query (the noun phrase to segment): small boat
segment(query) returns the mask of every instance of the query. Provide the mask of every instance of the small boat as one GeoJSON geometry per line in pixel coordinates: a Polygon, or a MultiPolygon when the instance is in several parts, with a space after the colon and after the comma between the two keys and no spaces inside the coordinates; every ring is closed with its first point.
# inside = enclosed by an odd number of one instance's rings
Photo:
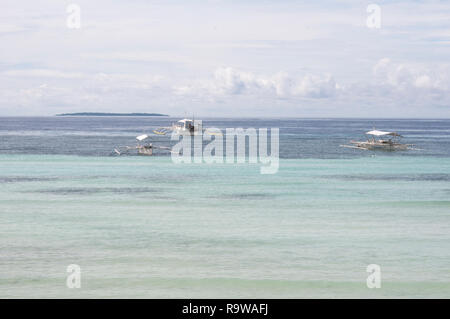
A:
{"type": "MultiPolygon", "coordinates": [[[[138,143],[137,147],[136,145],[137,152],[138,150],[138,155],[142,155],[151,156],[153,155],[153,145],[150,143],[142,145],[138,143]]],[[[150,136],[147,135],[141,135],[135,138],[140,142],[141,142],[145,140],[150,136]]]]}
{"type": "Polygon", "coordinates": [[[214,128],[208,129],[203,129],[201,120],[195,121],[193,119],[189,119],[185,118],[185,119],[180,120],[168,127],[160,127],[152,132],[158,135],[165,135],[170,132],[174,132],[175,134],[184,135],[196,135],[205,133],[211,135],[223,135],[218,130],[214,128]]]}
{"type": "Polygon", "coordinates": [[[367,141],[350,141],[350,145],[339,145],[343,147],[366,150],[380,150],[387,151],[408,150],[413,149],[411,144],[404,144],[400,143],[400,140],[403,136],[395,132],[391,132],[375,130],[373,130],[365,133],[365,134],[370,136],[367,141]]]}
{"type": "Polygon", "coordinates": [[[194,124],[194,121],[190,119],[182,119],[172,125],[174,131],[180,134],[182,134],[193,135],[197,130],[198,132],[198,125],[197,128],[194,124]]]}
{"type": "Polygon", "coordinates": [[[127,154],[131,151],[133,150],[137,150],[137,155],[152,156],[153,154],[153,150],[157,148],[157,149],[170,150],[170,148],[168,147],[155,146],[151,143],[142,144],[141,142],[145,141],[149,136],[145,134],[143,135],[137,136],[136,139],[139,143],[135,146],[127,146],[120,148],[115,148],[114,150],[114,154],[116,155],[120,155],[127,154]]]}
{"type": "Polygon", "coordinates": [[[169,131],[173,131],[177,134],[184,135],[195,135],[199,132],[202,132],[201,123],[200,125],[201,121],[197,122],[193,120],[185,118],[174,123],[169,127],[162,127],[155,130],[153,132],[158,135],[166,135],[169,131]]]}

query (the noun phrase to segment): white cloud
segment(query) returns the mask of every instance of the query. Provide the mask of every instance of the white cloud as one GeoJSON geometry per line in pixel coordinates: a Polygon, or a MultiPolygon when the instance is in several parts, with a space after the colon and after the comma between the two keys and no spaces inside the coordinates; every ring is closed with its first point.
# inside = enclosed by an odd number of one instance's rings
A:
{"type": "Polygon", "coordinates": [[[323,77],[312,75],[307,75],[302,79],[295,89],[294,94],[297,95],[314,98],[325,98],[334,96],[338,87],[334,79],[331,75],[327,75],[323,77]]]}
{"type": "Polygon", "coordinates": [[[63,78],[67,79],[82,78],[86,76],[82,73],[76,72],[65,72],[57,70],[45,69],[27,69],[25,70],[11,70],[3,72],[2,71],[2,75],[14,77],[27,77],[50,78],[63,78]]]}
{"type": "Polygon", "coordinates": [[[126,88],[149,88],[162,81],[164,77],[160,75],[142,74],[100,73],[89,74],[85,73],[73,72],[49,69],[25,69],[21,70],[9,70],[0,73],[0,76],[29,80],[35,79],[40,80],[44,79],[48,81],[57,81],[61,79],[70,80],[77,80],[77,83],[80,83],[84,85],[97,87],[126,88]]]}
{"type": "Polygon", "coordinates": [[[209,80],[205,80],[186,86],[180,86],[175,88],[176,94],[213,95],[225,96],[230,95],[253,95],[258,94],[275,98],[293,98],[297,97],[312,98],[326,98],[334,96],[338,87],[334,79],[331,75],[315,75],[291,76],[285,72],[279,72],[269,76],[256,74],[239,70],[229,67],[222,67],[215,70],[213,78],[209,80]]]}
{"type": "Polygon", "coordinates": [[[428,91],[450,91],[450,67],[447,65],[440,65],[436,66],[430,65],[406,64],[393,62],[387,58],[383,58],[374,67],[373,71],[375,76],[380,82],[380,84],[388,85],[397,90],[406,90],[410,91],[415,90],[421,90],[422,93],[428,91]]]}

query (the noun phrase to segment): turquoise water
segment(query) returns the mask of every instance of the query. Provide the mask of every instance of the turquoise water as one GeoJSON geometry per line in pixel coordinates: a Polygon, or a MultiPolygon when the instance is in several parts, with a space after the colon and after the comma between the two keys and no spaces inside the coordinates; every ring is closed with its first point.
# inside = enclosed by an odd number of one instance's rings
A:
{"type": "Polygon", "coordinates": [[[172,164],[170,157],[102,157],[59,155],[4,155],[0,156],[0,298],[18,297],[73,298],[83,297],[166,298],[308,298],[313,297],[336,298],[358,297],[367,298],[397,297],[404,298],[450,298],[450,157],[380,156],[340,159],[281,159],[279,173],[272,175],[260,175],[258,165],[200,164],[172,164]],[[66,288],[66,266],[77,263],[81,268],[81,289],[66,288]],[[367,289],[368,264],[380,264],[382,284],[381,289],[367,289]]]}

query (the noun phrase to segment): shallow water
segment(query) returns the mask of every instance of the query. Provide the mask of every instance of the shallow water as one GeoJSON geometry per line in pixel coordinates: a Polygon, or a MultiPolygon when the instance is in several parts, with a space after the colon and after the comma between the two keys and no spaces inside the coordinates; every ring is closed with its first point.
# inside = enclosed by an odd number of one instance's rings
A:
{"type": "MultiPolygon", "coordinates": [[[[34,142],[24,138],[37,152],[26,150],[11,141],[19,139],[18,129],[5,128],[3,120],[0,147],[0,297],[102,297],[200,298],[229,297],[266,298],[351,297],[374,298],[390,297],[411,298],[450,297],[450,158],[447,153],[449,122],[430,122],[435,131],[439,125],[441,134],[427,151],[416,153],[369,153],[337,148],[323,153],[311,144],[295,144],[296,139],[304,138],[300,123],[290,123],[296,134],[289,135],[281,128],[280,167],[278,174],[262,176],[256,164],[174,164],[168,155],[149,157],[108,157],[106,147],[81,156],[71,155],[78,149],[94,149],[98,142],[77,144],[77,135],[63,136],[61,144],[54,145],[45,138],[55,133],[37,136],[33,132],[34,142]],[[67,289],[66,284],[66,266],[77,263],[81,267],[82,289],[67,289]],[[377,263],[381,267],[382,289],[368,289],[366,266],[377,263]],[[316,156],[291,156],[304,150],[316,156]],[[286,145],[297,145],[295,150],[285,150],[286,145]]],[[[110,127],[113,121],[130,121],[126,119],[96,119],[91,121],[110,127]]],[[[430,140],[423,120],[422,133],[414,141],[430,140]]],[[[325,135],[313,137],[323,146],[331,144],[325,135]]],[[[44,131],[41,123],[33,123],[27,132],[44,131]]],[[[132,140],[136,132],[118,134],[125,140],[132,140]]],[[[338,121],[326,124],[317,120],[323,126],[347,126],[338,121]]],[[[342,136],[353,138],[352,129],[343,131],[342,136]]],[[[250,127],[254,120],[242,121],[239,126],[250,127]]],[[[58,132],[69,130],[67,124],[61,124],[58,132]]],[[[106,133],[101,139],[114,143],[106,133]]],[[[364,127],[367,123],[347,125],[364,127]]],[[[289,126],[279,119],[282,128],[289,126]]],[[[90,142],[97,140],[88,133],[90,142]]]]}

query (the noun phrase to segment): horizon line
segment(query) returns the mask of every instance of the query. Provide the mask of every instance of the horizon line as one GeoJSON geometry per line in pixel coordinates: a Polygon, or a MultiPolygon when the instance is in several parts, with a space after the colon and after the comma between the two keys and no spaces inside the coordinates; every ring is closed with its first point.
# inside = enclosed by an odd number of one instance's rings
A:
{"type": "MultiPolygon", "coordinates": [[[[331,119],[339,119],[346,120],[344,119],[365,120],[450,120],[450,117],[446,118],[426,117],[340,117],[326,116],[322,117],[318,116],[313,117],[305,116],[307,117],[291,116],[222,116],[194,116],[197,117],[217,119],[307,119],[314,120],[318,119],[322,120],[331,119]]],[[[185,115],[168,115],[164,114],[164,116],[140,116],[118,115],[105,115],[99,116],[77,115],[59,116],[62,114],[48,115],[1,115],[0,113],[0,118],[16,118],[20,117],[25,118],[58,118],[77,117],[81,118],[92,117],[138,117],[173,118],[185,118],[185,115]]],[[[120,114],[119,112],[114,114],[120,114]]],[[[123,113],[126,114],[131,114],[129,113],[123,113]]]]}

